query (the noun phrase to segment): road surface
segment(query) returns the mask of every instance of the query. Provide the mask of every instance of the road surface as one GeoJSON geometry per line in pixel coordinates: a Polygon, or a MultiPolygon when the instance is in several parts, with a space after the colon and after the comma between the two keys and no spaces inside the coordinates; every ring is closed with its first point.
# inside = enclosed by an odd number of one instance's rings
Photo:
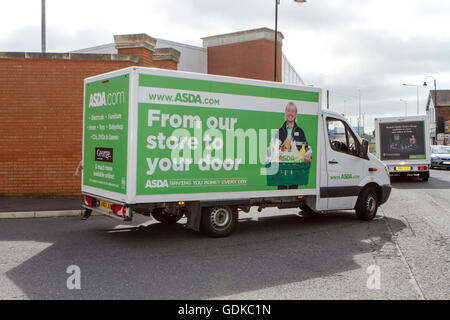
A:
{"type": "Polygon", "coordinates": [[[393,178],[393,190],[389,201],[380,208],[377,216],[371,223],[356,220],[353,210],[301,217],[296,210],[265,209],[261,214],[254,211],[241,215],[237,231],[231,237],[216,239],[207,238],[198,233],[184,228],[182,222],[168,226],[141,216],[127,226],[104,216],[95,216],[86,221],[76,218],[0,219],[0,299],[277,299],[450,299],[449,247],[450,219],[450,171],[432,170],[428,183],[420,182],[415,178],[393,178]]]}

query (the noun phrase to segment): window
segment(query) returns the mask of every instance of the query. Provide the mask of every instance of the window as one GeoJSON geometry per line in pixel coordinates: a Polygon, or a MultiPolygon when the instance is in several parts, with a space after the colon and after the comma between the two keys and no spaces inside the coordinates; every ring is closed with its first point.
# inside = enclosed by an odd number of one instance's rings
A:
{"type": "Polygon", "coordinates": [[[437,154],[450,154],[450,147],[442,145],[443,146],[433,146],[431,149],[432,153],[437,154]]]}
{"type": "Polygon", "coordinates": [[[327,125],[328,135],[330,143],[331,148],[336,151],[340,152],[347,153],[354,156],[359,156],[359,149],[360,147],[359,142],[352,131],[343,121],[337,119],[329,118],[327,120],[327,125]]]}

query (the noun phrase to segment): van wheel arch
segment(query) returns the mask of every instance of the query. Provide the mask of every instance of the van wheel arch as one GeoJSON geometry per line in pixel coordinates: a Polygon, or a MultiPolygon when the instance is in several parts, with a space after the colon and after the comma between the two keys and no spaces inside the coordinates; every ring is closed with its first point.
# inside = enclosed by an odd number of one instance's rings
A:
{"type": "Polygon", "coordinates": [[[367,188],[371,188],[375,190],[376,190],[378,196],[378,200],[380,204],[381,202],[382,190],[380,185],[376,184],[378,183],[371,182],[365,186],[364,187],[361,191],[360,193],[367,188]]]}

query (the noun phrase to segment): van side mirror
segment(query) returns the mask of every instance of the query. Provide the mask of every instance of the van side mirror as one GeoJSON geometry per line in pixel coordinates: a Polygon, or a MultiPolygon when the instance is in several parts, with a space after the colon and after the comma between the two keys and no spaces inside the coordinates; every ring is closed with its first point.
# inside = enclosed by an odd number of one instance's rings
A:
{"type": "Polygon", "coordinates": [[[363,139],[362,142],[362,148],[360,153],[360,157],[365,158],[367,158],[369,143],[367,140],[363,139]]]}

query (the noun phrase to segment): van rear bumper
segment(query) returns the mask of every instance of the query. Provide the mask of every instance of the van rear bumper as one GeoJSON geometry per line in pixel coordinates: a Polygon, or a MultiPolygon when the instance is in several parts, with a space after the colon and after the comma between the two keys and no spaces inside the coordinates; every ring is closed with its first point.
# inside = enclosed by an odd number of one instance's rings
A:
{"type": "Polygon", "coordinates": [[[384,204],[388,199],[391,193],[392,188],[391,185],[382,185],[381,188],[381,203],[379,204],[384,204]]]}

